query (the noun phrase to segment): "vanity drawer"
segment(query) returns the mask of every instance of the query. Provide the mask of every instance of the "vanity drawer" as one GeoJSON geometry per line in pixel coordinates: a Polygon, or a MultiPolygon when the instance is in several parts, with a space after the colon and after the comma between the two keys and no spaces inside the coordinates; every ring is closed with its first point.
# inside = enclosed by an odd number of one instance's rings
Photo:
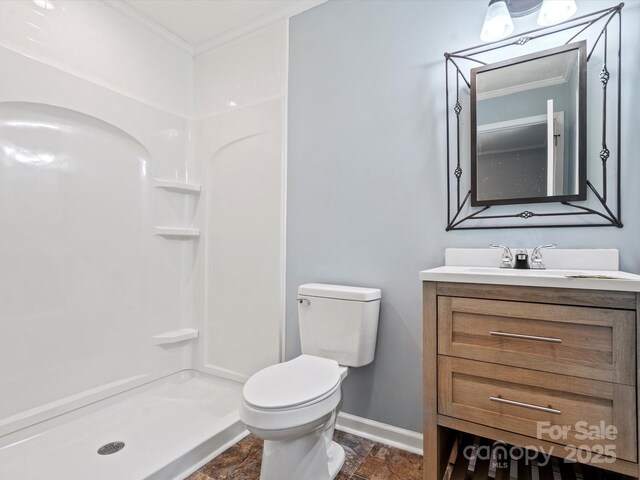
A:
{"type": "Polygon", "coordinates": [[[438,296],[438,353],[446,355],[605,381],[630,385],[636,385],[635,326],[635,311],[585,307],[438,296]]]}
{"type": "Polygon", "coordinates": [[[543,432],[539,438],[563,445],[586,446],[600,452],[600,446],[615,445],[614,450],[616,457],[633,462],[637,462],[635,388],[631,386],[554,374],[451,357],[438,356],[438,410],[440,414],[531,437],[537,438],[538,422],[549,422],[550,426],[566,426],[566,435],[556,437],[543,432]],[[581,428],[588,426],[600,426],[601,422],[617,427],[616,439],[581,438],[581,428]]]}

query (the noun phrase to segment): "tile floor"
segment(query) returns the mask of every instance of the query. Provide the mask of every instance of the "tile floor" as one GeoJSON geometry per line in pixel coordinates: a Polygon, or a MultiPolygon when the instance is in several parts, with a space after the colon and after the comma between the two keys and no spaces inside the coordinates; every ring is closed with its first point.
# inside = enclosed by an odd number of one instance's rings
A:
{"type": "MultiPolygon", "coordinates": [[[[345,448],[346,456],[345,464],[335,480],[422,480],[422,456],[387,446],[350,434],[336,430],[334,439],[345,448]]],[[[185,480],[259,480],[262,449],[262,441],[253,435],[249,435],[191,475],[185,480]]]]}

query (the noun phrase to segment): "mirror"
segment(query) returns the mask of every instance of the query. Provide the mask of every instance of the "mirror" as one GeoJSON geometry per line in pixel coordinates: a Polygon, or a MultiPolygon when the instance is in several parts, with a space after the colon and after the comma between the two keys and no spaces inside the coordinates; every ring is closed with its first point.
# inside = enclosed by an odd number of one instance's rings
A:
{"type": "Polygon", "coordinates": [[[584,41],[472,69],[471,74],[471,206],[483,206],[585,200],[586,193],[586,42],[584,41]]]}

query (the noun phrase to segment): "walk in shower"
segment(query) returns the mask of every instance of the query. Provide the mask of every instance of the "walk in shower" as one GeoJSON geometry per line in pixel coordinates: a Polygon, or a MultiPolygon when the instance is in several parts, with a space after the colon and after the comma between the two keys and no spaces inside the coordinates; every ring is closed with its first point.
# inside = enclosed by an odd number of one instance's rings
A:
{"type": "Polygon", "coordinates": [[[1,64],[16,66],[4,78],[0,116],[0,248],[2,252],[0,322],[0,478],[15,480],[42,477],[58,479],[177,478],[195,462],[201,461],[245,431],[235,413],[242,384],[194,371],[198,329],[189,310],[193,301],[188,258],[194,256],[199,232],[188,225],[200,187],[174,178],[184,164],[169,160],[183,158],[185,123],[132,104],[129,99],[112,96],[107,109],[80,98],[103,98],[107,94],[71,78],[59,79],[74,90],[76,109],[55,106],[24,84],[26,74],[56,82],[54,72],[9,52],[2,52],[1,64]],[[97,453],[101,446],[110,442],[123,442],[125,446],[108,458],[97,453]],[[34,101],[6,101],[12,86],[34,101]],[[149,151],[161,149],[167,153],[164,166],[149,151]],[[123,122],[114,119],[119,109],[135,114],[123,122]],[[130,123],[135,136],[116,126],[130,123]],[[164,170],[172,181],[155,176],[164,170]]]}
{"type": "MultiPolygon", "coordinates": [[[[0,32],[0,424],[0,478],[4,480],[180,479],[247,433],[237,414],[243,381],[256,370],[280,359],[282,264],[281,101],[246,109],[231,123],[217,112],[177,113],[36,57],[8,42],[11,31],[0,32]],[[263,257],[262,271],[253,268],[263,257]]],[[[0,23],[20,30],[40,14],[31,2],[13,1],[0,6],[0,23]]],[[[90,23],[117,14],[98,2],[57,2],[68,9],[59,22],[74,14],[90,23]]],[[[225,52],[201,60],[214,63],[225,52]]],[[[53,22],[46,28],[63,27],[53,22]]]]}

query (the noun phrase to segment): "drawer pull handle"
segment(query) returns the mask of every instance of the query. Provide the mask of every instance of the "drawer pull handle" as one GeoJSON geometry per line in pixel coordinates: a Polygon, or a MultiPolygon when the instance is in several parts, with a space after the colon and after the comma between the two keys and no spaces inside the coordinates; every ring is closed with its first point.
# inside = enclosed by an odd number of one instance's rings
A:
{"type": "Polygon", "coordinates": [[[490,400],[496,402],[526,408],[554,414],[559,415],[561,414],[561,411],[553,408],[540,406],[532,404],[525,403],[512,400],[505,399],[499,396],[497,397],[491,395],[490,400]]]}
{"type": "Polygon", "coordinates": [[[497,331],[491,331],[490,334],[492,336],[512,338],[531,340],[552,343],[562,343],[562,340],[560,338],[537,336],[520,334],[503,332],[497,331]]]}

